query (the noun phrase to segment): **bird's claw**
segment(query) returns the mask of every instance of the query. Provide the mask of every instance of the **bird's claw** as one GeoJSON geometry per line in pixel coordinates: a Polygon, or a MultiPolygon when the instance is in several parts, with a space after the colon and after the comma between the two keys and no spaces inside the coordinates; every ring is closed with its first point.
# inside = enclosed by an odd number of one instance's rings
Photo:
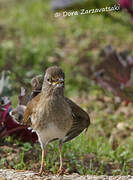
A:
{"type": "Polygon", "coordinates": [[[45,169],[41,169],[40,172],[35,174],[36,175],[40,176],[44,175],[48,175],[50,172],[49,171],[45,169]]]}
{"type": "Polygon", "coordinates": [[[61,175],[65,174],[65,169],[64,168],[60,168],[57,172],[57,175],[61,175]]]}

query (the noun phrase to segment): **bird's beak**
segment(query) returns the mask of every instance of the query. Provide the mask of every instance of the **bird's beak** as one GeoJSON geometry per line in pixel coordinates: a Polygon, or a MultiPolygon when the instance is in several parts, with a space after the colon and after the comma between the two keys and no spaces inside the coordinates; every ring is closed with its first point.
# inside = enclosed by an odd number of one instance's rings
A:
{"type": "Polygon", "coordinates": [[[54,85],[56,85],[58,87],[64,87],[64,79],[63,78],[59,78],[57,82],[54,83],[54,85]]]}
{"type": "Polygon", "coordinates": [[[59,85],[61,83],[64,83],[64,79],[62,78],[61,77],[58,81],[59,85]]]}

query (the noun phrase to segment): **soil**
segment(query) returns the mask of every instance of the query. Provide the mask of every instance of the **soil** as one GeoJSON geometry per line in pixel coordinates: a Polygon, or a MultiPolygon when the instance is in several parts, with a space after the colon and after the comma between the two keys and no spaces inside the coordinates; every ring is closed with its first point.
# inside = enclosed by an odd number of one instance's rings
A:
{"type": "Polygon", "coordinates": [[[6,170],[0,169],[0,180],[44,180],[42,179],[49,180],[133,180],[133,176],[107,176],[103,175],[101,176],[90,176],[92,175],[81,176],[77,174],[67,175],[60,176],[56,175],[40,176],[36,175],[34,172],[30,171],[17,171],[9,169],[4,169],[6,170]]]}

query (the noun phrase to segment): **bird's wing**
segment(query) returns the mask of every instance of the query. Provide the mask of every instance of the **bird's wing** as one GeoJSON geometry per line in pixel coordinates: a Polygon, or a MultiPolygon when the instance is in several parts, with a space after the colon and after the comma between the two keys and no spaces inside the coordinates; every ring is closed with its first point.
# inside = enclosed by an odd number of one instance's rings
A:
{"type": "Polygon", "coordinates": [[[71,107],[73,119],[73,123],[71,128],[66,135],[65,140],[64,138],[63,142],[66,142],[76,137],[77,136],[85,129],[87,130],[90,124],[90,119],[88,114],[82,109],[72,101],[66,97],[65,98],[66,100],[70,107],[71,107]]]}
{"type": "Polygon", "coordinates": [[[27,124],[29,118],[33,112],[33,107],[36,107],[36,105],[40,99],[41,93],[38,94],[38,95],[34,97],[31,101],[28,102],[24,115],[24,123],[27,124]]]}

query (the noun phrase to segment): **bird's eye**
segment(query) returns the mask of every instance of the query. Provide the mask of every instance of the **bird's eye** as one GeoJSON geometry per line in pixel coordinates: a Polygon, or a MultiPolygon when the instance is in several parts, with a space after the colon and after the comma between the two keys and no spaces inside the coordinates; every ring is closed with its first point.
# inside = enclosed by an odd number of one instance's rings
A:
{"type": "Polygon", "coordinates": [[[51,80],[52,79],[48,78],[47,79],[48,84],[51,84],[51,80]]]}

